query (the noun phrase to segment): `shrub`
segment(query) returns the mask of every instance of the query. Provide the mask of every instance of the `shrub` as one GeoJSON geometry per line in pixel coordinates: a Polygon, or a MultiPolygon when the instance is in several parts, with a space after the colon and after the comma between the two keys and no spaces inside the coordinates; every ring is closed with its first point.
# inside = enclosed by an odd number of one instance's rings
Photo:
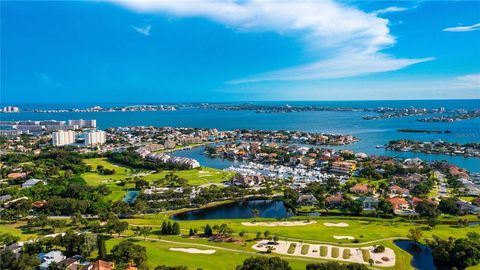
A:
{"type": "Polygon", "coordinates": [[[301,249],[301,254],[304,255],[308,254],[308,253],[310,246],[308,245],[303,245],[301,249]]]}
{"type": "Polygon", "coordinates": [[[327,256],[328,251],[328,247],[326,246],[320,246],[320,256],[324,257],[327,256]]]}
{"type": "Polygon", "coordinates": [[[371,259],[369,250],[365,249],[360,250],[362,251],[362,255],[364,262],[369,262],[370,258],[371,259]]]}
{"type": "Polygon", "coordinates": [[[373,252],[377,253],[381,253],[385,251],[385,247],[383,245],[379,245],[375,247],[373,252]]]}
{"type": "Polygon", "coordinates": [[[293,254],[295,252],[297,244],[296,246],[296,243],[291,243],[287,251],[288,254],[293,254]]]}
{"type": "Polygon", "coordinates": [[[351,254],[350,249],[343,249],[343,253],[342,258],[345,259],[350,259],[351,254]]]}
{"type": "Polygon", "coordinates": [[[332,258],[337,258],[339,255],[339,248],[337,247],[332,247],[331,250],[331,254],[332,258]]]}

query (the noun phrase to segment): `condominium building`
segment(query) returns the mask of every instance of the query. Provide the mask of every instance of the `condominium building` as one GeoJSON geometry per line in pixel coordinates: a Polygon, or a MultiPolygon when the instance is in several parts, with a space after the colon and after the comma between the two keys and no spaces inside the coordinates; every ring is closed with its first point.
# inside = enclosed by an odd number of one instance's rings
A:
{"type": "Polygon", "coordinates": [[[53,132],[52,135],[52,144],[55,146],[60,146],[69,145],[75,143],[75,134],[77,134],[73,131],[69,130],[70,131],[63,131],[53,132]]]}
{"type": "Polygon", "coordinates": [[[96,128],[96,120],[94,119],[88,120],[80,119],[78,120],[68,120],[68,125],[77,125],[81,128],[96,128]]]}
{"type": "Polygon", "coordinates": [[[0,112],[9,113],[15,113],[20,111],[21,110],[17,107],[13,106],[5,106],[7,107],[3,107],[0,111],[0,112]]]}
{"type": "Polygon", "coordinates": [[[106,141],[106,133],[103,131],[90,131],[82,134],[82,136],[84,139],[84,145],[87,146],[94,146],[104,144],[106,141]]]}

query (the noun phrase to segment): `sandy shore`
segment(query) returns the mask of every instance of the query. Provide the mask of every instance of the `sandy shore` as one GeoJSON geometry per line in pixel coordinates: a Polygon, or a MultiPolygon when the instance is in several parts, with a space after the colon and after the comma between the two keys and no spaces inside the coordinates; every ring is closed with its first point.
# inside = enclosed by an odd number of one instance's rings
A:
{"type": "Polygon", "coordinates": [[[169,250],[174,251],[178,251],[187,253],[198,254],[212,254],[216,252],[217,251],[212,249],[204,250],[193,248],[169,248],[169,250]]]}
{"type": "Polygon", "coordinates": [[[318,258],[330,260],[334,260],[367,264],[369,263],[363,260],[361,249],[368,249],[371,257],[375,262],[374,266],[385,267],[393,267],[395,264],[395,254],[393,250],[389,248],[385,248],[385,251],[381,253],[373,253],[373,246],[360,247],[351,247],[327,245],[323,245],[297,242],[283,241],[278,241],[278,245],[269,245],[269,240],[263,240],[254,245],[252,248],[261,251],[266,251],[268,246],[274,247],[272,251],[274,253],[312,258],[318,258]],[[320,246],[326,246],[328,249],[326,256],[320,256],[320,246]],[[339,249],[339,255],[336,259],[332,257],[332,248],[334,247],[339,249]],[[293,243],[297,244],[293,254],[288,254],[288,248],[293,243]],[[345,249],[350,251],[350,258],[345,260],[342,256],[345,249]],[[302,246],[306,245],[310,246],[306,254],[301,254],[302,246]],[[383,260],[382,258],[388,258],[388,261],[383,260]]]}
{"type": "Polygon", "coordinates": [[[245,226],[264,226],[268,227],[287,226],[302,226],[314,224],[317,222],[315,221],[284,221],[282,222],[242,222],[241,224],[245,226]]]}
{"type": "Polygon", "coordinates": [[[347,227],[350,225],[346,223],[324,223],[322,224],[328,227],[347,227]]]}

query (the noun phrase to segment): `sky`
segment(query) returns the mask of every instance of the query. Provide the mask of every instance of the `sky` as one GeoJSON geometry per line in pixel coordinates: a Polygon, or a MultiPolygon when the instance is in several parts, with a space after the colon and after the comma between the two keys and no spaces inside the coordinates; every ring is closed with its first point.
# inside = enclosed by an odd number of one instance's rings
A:
{"type": "Polygon", "coordinates": [[[341,100],[480,99],[480,1],[329,1],[260,1],[254,0],[228,1],[111,1],[1,1],[0,104],[86,102],[126,102],[133,103],[251,101],[274,100],[341,100]]]}

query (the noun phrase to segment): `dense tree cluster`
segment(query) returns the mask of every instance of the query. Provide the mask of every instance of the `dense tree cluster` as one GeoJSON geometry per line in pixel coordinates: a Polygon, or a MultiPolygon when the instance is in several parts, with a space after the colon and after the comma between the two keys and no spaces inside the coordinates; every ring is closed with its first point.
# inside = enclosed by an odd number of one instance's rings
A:
{"type": "Polygon", "coordinates": [[[315,263],[309,264],[306,266],[306,270],[367,270],[369,269],[366,265],[357,263],[343,264],[341,264],[337,262],[328,262],[324,263],[315,263]]]}
{"type": "Polygon", "coordinates": [[[135,244],[129,240],[124,240],[117,245],[112,248],[111,253],[113,259],[118,269],[124,269],[130,263],[134,263],[132,264],[141,270],[149,269],[147,267],[147,259],[146,248],[143,246],[135,244]]]}
{"type": "Polygon", "coordinates": [[[236,267],[237,270],[292,270],[292,268],[290,267],[288,262],[278,257],[253,257],[246,259],[243,264],[236,267]]]}
{"type": "Polygon", "coordinates": [[[466,238],[455,239],[451,237],[447,239],[442,239],[436,236],[433,236],[433,240],[426,240],[431,249],[435,264],[441,266],[446,266],[455,267],[461,269],[479,264],[480,262],[480,235],[475,232],[468,232],[466,238]]]}
{"type": "Polygon", "coordinates": [[[168,222],[164,221],[163,222],[161,228],[161,234],[166,235],[179,235],[180,233],[180,227],[179,223],[175,222],[172,224],[169,220],[168,222]]]}

